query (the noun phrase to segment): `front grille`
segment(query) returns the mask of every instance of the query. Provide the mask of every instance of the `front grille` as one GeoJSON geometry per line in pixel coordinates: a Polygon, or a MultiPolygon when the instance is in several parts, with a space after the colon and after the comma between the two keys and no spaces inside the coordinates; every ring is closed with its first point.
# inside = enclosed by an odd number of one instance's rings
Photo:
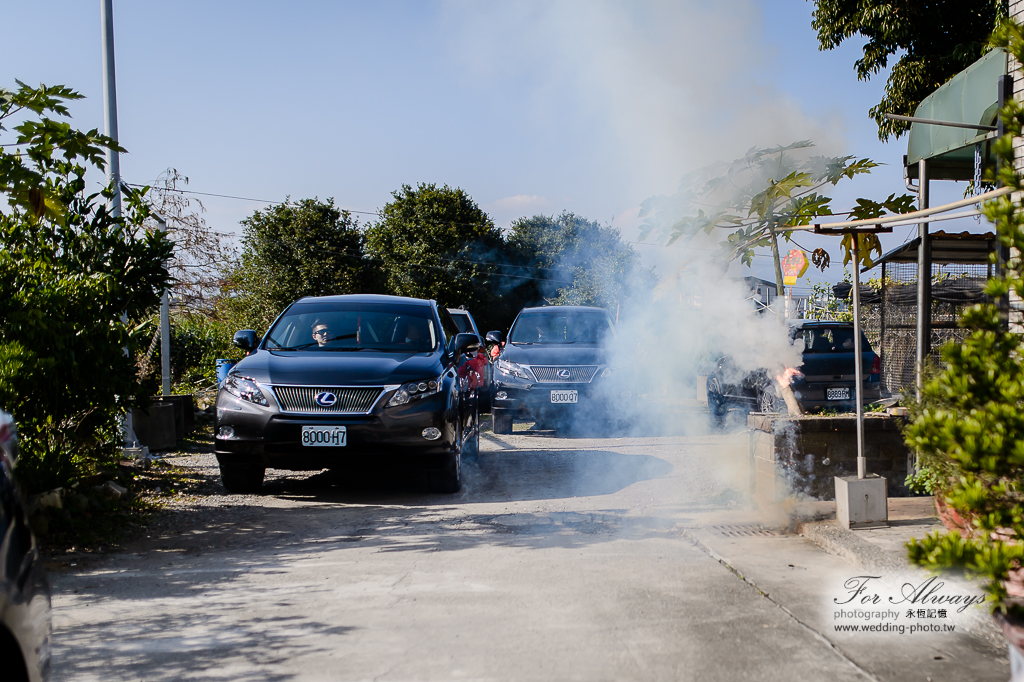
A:
{"type": "Polygon", "coordinates": [[[598,369],[598,366],[530,366],[538,381],[542,383],[588,383],[592,380],[598,369]],[[563,372],[568,371],[568,377],[563,376],[559,376],[559,372],[563,372]]]}
{"type": "Polygon", "coordinates": [[[274,386],[273,391],[283,411],[290,412],[337,414],[368,413],[384,389],[382,387],[314,387],[274,386]],[[333,405],[325,407],[316,403],[314,397],[323,392],[333,393],[337,399],[333,405]]]}

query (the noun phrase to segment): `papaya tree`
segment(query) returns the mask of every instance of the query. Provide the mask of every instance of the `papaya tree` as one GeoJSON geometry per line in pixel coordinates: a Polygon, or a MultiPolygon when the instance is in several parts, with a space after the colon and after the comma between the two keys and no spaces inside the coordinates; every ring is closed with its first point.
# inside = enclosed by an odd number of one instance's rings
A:
{"type": "MultiPolygon", "coordinates": [[[[779,237],[789,241],[795,227],[809,225],[816,217],[833,215],[832,198],[821,193],[823,189],[872,170],[879,165],[868,158],[813,156],[804,151],[815,145],[806,140],[783,146],[750,149],[744,156],[731,161],[714,163],[684,177],[675,195],[651,197],[642,203],[640,217],[644,219],[640,240],[656,235],[671,244],[681,240],[685,243],[701,233],[724,233],[719,257],[727,262],[737,259],[749,266],[758,247],[771,247],[779,295],[785,291],[780,258],[779,237]]],[[[854,208],[834,220],[875,218],[890,213],[904,213],[913,209],[914,196],[893,194],[881,201],[858,199],[854,208]]],[[[861,235],[859,265],[871,267],[873,253],[881,254],[881,245],[876,235],[861,235]]],[[[845,265],[852,261],[852,239],[848,234],[842,241],[845,265]]],[[[828,264],[828,254],[820,250],[815,255],[817,263],[828,264]]]]}

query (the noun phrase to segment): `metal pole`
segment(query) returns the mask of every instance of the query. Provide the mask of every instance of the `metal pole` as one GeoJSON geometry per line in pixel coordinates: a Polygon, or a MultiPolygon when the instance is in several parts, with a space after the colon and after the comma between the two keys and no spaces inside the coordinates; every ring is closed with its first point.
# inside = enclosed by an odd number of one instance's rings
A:
{"type": "MultiPolygon", "coordinates": [[[[112,0],[101,0],[102,56],[103,68],[104,118],[105,134],[116,142],[118,138],[116,103],[116,91],[112,0]]],[[[108,207],[112,216],[119,217],[121,213],[121,202],[119,160],[118,152],[112,149],[106,149],[107,160],[106,179],[113,192],[108,207]]],[[[123,433],[125,444],[129,447],[133,447],[138,443],[134,430],[131,410],[127,410],[123,424],[123,433]]],[[[122,323],[127,324],[127,316],[122,314],[122,323]]],[[[128,347],[123,350],[128,356],[128,347]]]]}
{"type": "MultiPolygon", "coordinates": [[[[917,285],[917,302],[915,376],[915,381],[917,396],[920,400],[922,384],[922,373],[925,362],[930,352],[931,314],[931,249],[928,222],[921,222],[919,226],[919,235],[917,285]]],[[[919,183],[918,194],[919,210],[929,208],[929,183],[926,160],[922,159],[919,163],[919,183]]]]}
{"type": "MultiPolygon", "coordinates": [[[[101,17],[103,40],[102,45],[104,109],[104,118],[105,134],[116,142],[118,138],[115,71],[113,18],[112,13],[112,0],[101,0],[101,17]]],[[[107,182],[114,187],[110,205],[111,214],[119,217],[121,210],[120,172],[118,151],[108,149],[106,153],[107,159],[107,182]]]]}
{"type": "Polygon", "coordinates": [[[887,364],[888,356],[885,343],[886,338],[886,264],[884,261],[881,266],[880,315],[880,324],[879,345],[877,353],[880,359],[881,369],[880,381],[885,390],[890,390],[887,378],[887,364]]]}
{"type": "MultiPolygon", "coordinates": [[[[160,318],[161,352],[162,395],[171,395],[170,335],[169,316],[169,292],[165,289],[162,294],[160,318]]],[[[167,233],[167,224],[163,217],[157,215],[156,218],[162,232],[167,233]]]]}
{"type": "Polygon", "coordinates": [[[866,474],[866,461],[864,457],[864,426],[863,403],[863,363],[861,337],[860,308],[860,289],[859,234],[855,232],[852,234],[853,244],[853,312],[854,334],[855,374],[855,384],[857,452],[857,463],[858,479],[864,479],[866,474]]]}

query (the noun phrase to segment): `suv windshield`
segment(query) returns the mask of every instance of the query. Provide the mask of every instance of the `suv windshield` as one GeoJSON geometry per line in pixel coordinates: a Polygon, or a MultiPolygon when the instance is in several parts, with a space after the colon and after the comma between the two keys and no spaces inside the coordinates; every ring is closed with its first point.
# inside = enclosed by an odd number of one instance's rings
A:
{"type": "MultiPolygon", "coordinates": [[[[807,327],[799,330],[796,334],[797,339],[802,337],[804,342],[804,353],[854,352],[854,330],[849,327],[807,327]]],[[[861,336],[862,352],[871,352],[871,347],[863,333],[861,336]]]]}
{"type": "Polygon", "coordinates": [[[513,344],[599,344],[609,333],[614,334],[614,327],[611,319],[605,311],[562,311],[554,312],[536,311],[523,313],[517,318],[509,336],[509,342],[513,344]]]}
{"type": "Polygon", "coordinates": [[[437,347],[439,337],[430,307],[422,306],[382,304],[310,302],[295,304],[281,317],[267,335],[263,348],[273,350],[322,352],[371,350],[398,352],[429,352],[437,347]]]}

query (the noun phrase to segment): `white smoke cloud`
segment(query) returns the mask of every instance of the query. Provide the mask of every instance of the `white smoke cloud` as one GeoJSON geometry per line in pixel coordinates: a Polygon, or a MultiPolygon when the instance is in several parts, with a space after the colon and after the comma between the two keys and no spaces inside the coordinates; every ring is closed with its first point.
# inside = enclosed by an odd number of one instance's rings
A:
{"type": "Polygon", "coordinates": [[[783,144],[799,139],[814,138],[821,153],[840,154],[843,146],[836,121],[812,121],[774,81],[772,52],[761,33],[761,6],[750,0],[655,0],[625,3],[610,0],[544,1],[486,4],[453,0],[448,7],[451,20],[462,27],[463,39],[456,47],[469,74],[480,82],[527,81],[532,89],[532,115],[539,121],[563,122],[566,115],[590,122],[597,119],[603,138],[593,143],[610,148],[629,184],[628,192],[639,200],[651,195],[671,191],[684,173],[717,159],[737,157],[750,147],[783,144]]]}

